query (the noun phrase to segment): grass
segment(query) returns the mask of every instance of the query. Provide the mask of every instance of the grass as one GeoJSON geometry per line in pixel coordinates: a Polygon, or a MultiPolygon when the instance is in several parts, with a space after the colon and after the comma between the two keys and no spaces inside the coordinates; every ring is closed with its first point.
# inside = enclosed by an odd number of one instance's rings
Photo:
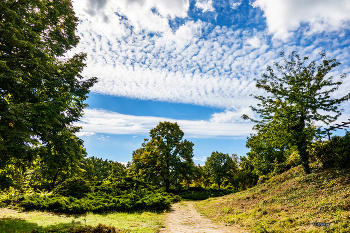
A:
{"type": "Polygon", "coordinates": [[[253,232],[329,232],[350,232],[350,170],[344,170],[340,171],[334,170],[322,170],[320,164],[315,163],[311,165],[312,167],[312,174],[304,175],[301,165],[281,174],[273,177],[269,180],[250,189],[240,192],[222,197],[208,199],[200,202],[196,202],[195,206],[201,213],[215,221],[221,222],[227,225],[236,224],[240,225],[244,229],[253,232]],[[329,226],[313,226],[313,222],[329,223],[329,226]]]}
{"type": "Polygon", "coordinates": [[[62,215],[36,211],[28,212],[23,212],[7,209],[0,209],[0,233],[7,232],[11,233],[20,232],[30,232],[36,229],[46,231],[57,229],[64,229],[73,226],[96,226],[100,223],[130,232],[145,233],[149,233],[158,232],[160,228],[164,227],[162,224],[164,215],[160,213],[149,212],[131,213],[117,213],[95,214],[90,213],[82,215],[62,215]]]}

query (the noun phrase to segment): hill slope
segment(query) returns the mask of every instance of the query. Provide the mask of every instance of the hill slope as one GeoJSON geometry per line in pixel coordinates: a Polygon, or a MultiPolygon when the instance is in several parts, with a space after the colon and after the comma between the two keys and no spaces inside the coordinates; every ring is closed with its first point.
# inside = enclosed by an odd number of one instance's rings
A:
{"type": "Polygon", "coordinates": [[[350,170],[322,170],[320,164],[311,164],[312,173],[308,175],[304,174],[301,166],[296,167],[282,174],[273,177],[269,180],[250,189],[240,192],[222,197],[212,198],[196,203],[196,207],[201,213],[214,220],[228,225],[235,224],[239,224],[242,228],[255,232],[350,232],[350,170]],[[328,226],[313,226],[314,222],[330,224],[328,226]]]}

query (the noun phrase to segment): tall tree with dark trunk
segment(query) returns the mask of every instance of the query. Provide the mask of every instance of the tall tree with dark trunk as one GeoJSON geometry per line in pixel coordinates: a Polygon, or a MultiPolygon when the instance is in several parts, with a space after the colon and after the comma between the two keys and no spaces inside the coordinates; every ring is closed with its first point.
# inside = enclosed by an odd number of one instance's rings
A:
{"type": "MultiPolygon", "coordinates": [[[[350,98],[350,94],[337,98],[330,97],[332,93],[337,90],[342,83],[342,79],[347,75],[342,74],[338,81],[334,81],[332,76],[327,75],[331,70],[341,64],[334,59],[327,60],[325,53],[321,53],[321,61],[318,63],[314,61],[307,63],[308,57],[301,58],[294,51],[287,59],[282,52],[281,55],[284,59],[284,65],[275,63],[278,73],[276,74],[272,67],[267,66],[267,74],[263,74],[261,78],[256,80],[256,86],[265,90],[269,95],[253,96],[260,101],[257,108],[251,107],[254,111],[260,114],[261,120],[254,120],[243,114],[243,119],[250,119],[258,124],[254,128],[260,131],[272,130],[277,128],[285,132],[281,136],[285,137],[287,136],[291,143],[296,146],[299,153],[305,174],[310,174],[309,161],[309,156],[307,150],[308,146],[315,135],[315,131],[312,124],[315,121],[322,121],[328,125],[330,123],[334,121],[341,115],[340,104],[350,98]]],[[[275,140],[285,141],[285,138],[276,136],[275,140]]]]}

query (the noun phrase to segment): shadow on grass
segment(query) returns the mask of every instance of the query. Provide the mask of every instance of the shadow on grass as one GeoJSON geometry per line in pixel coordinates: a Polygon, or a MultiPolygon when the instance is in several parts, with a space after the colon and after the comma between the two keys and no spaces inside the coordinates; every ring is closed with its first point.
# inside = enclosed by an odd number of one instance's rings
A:
{"type": "Polygon", "coordinates": [[[38,228],[39,227],[37,224],[28,222],[28,221],[21,219],[17,218],[13,218],[9,217],[11,218],[0,218],[0,232],[8,233],[23,232],[30,232],[33,230],[38,228]]]}
{"type": "Polygon", "coordinates": [[[61,223],[44,227],[37,225],[39,224],[29,222],[23,219],[7,217],[8,218],[0,218],[0,232],[3,233],[17,233],[36,232],[40,233],[49,232],[62,232],[60,233],[70,232],[69,229],[74,226],[84,226],[84,223],[80,222],[80,221],[68,223],[61,223]]]}
{"type": "Polygon", "coordinates": [[[62,223],[51,225],[44,227],[37,225],[39,224],[29,222],[23,219],[7,217],[8,218],[0,218],[0,232],[3,233],[61,233],[84,232],[108,232],[125,233],[129,233],[132,231],[128,230],[115,229],[115,228],[99,224],[98,226],[92,227],[88,225],[86,226],[79,221],[74,221],[74,220],[70,223],[62,223]],[[113,229],[116,231],[109,231],[113,229]]]}

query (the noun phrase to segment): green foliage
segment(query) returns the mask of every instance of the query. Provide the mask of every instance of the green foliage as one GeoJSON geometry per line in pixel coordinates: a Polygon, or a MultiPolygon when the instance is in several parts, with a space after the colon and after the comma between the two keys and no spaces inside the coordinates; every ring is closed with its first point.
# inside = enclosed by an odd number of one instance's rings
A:
{"type": "Polygon", "coordinates": [[[170,194],[158,189],[158,190],[139,180],[132,177],[127,177],[123,179],[117,179],[105,180],[101,185],[93,187],[91,192],[86,192],[90,189],[82,179],[72,179],[65,182],[56,188],[53,193],[46,195],[34,194],[25,196],[18,200],[18,206],[26,210],[46,210],[59,213],[78,214],[89,212],[100,213],[114,211],[124,212],[149,210],[150,211],[161,211],[170,208],[171,203],[180,201],[180,197],[173,194],[170,194]],[[80,187],[74,187],[75,184],[80,187]],[[79,190],[83,193],[78,193],[79,190]]]}
{"type": "MultiPolygon", "coordinates": [[[[289,59],[285,58],[283,53],[280,54],[284,59],[284,66],[277,63],[275,63],[278,73],[276,74],[272,67],[267,66],[267,74],[263,74],[261,79],[257,79],[257,87],[265,90],[269,95],[253,96],[260,101],[257,108],[251,107],[253,111],[257,112],[260,116],[261,120],[252,120],[258,124],[254,128],[258,130],[260,135],[266,135],[266,140],[262,143],[267,143],[264,149],[275,148],[281,152],[281,146],[286,147],[296,146],[304,169],[304,173],[310,174],[309,163],[309,155],[307,149],[316,134],[316,129],[311,123],[315,121],[322,121],[328,124],[338,118],[341,113],[339,109],[340,104],[350,98],[350,93],[340,98],[332,98],[331,93],[337,90],[342,83],[342,80],[334,82],[332,76],[326,76],[330,71],[340,64],[336,59],[327,60],[325,54],[321,53],[322,61],[317,65],[315,61],[306,64],[308,57],[301,58],[294,51],[289,57],[289,59]],[[321,114],[320,110],[327,112],[332,112],[336,114],[321,114]]],[[[243,115],[243,119],[250,119],[247,115],[243,115]]],[[[339,78],[343,79],[346,75],[344,74],[339,78]]]]}
{"type": "MultiPolygon", "coordinates": [[[[25,164],[34,160],[39,155],[42,163],[46,166],[45,176],[49,174],[51,181],[51,186],[54,187],[57,177],[62,172],[57,170],[63,163],[62,169],[73,168],[76,161],[85,156],[81,140],[74,136],[80,127],[73,127],[72,123],[78,121],[86,104],[84,102],[91,86],[98,81],[94,78],[84,80],[80,74],[85,65],[86,54],[77,54],[65,61],[58,59],[70,49],[76,46],[78,42],[78,38],[75,34],[76,27],[78,20],[75,16],[71,0],[65,0],[59,1],[55,0],[30,0],[26,1],[0,1],[0,8],[0,135],[0,170],[5,168],[9,164],[13,162],[25,164]],[[67,164],[71,164],[69,168],[67,164]]],[[[8,179],[3,179],[6,183],[8,179]]]]}
{"type": "Polygon", "coordinates": [[[85,196],[86,196],[87,193],[91,192],[91,189],[87,182],[81,178],[77,177],[78,178],[71,178],[66,180],[61,184],[54,189],[53,192],[57,194],[59,194],[66,197],[72,196],[73,197],[79,199],[85,196]]]}
{"type": "Polygon", "coordinates": [[[254,168],[253,171],[257,176],[267,175],[273,172],[276,166],[283,163],[287,161],[288,157],[288,151],[291,146],[288,141],[282,141],[276,139],[275,135],[279,133],[279,132],[267,130],[265,131],[260,130],[256,135],[251,135],[248,139],[246,145],[247,148],[250,148],[250,151],[246,154],[251,161],[254,168]]]}
{"type": "Polygon", "coordinates": [[[195,187],[191,187],[186,190],[178,191],[179,192],[174,192],[175,194],[180,196],[182,199],[197,200],[203,200],[207,199],[211,197],[218,197],[230,194],[235,192],[234,188],[232,186],[228,186],[224,188],[211,188],[195,187]]]}
{"type": "Polygon", "coordinates": [[[313,148],[311,151],[311,155],[316,157],[320,161],[322,162],[324,168],[336,168],[341,169],[350,168],[350,132],[346,132],[346,135],[342,137],[338,136],[333,136],[330,140],[322,142],[318,142],[314,143],[313,148]]]}
{"type": "Polygon", "coordinates": [[[254,165],[250,155],[247,157],[241,157],[240,160],[239,170],[235,176],[231,181],[231,182],[233,186],[239,188],[237,189],[243,190],[247,188],[249,188],[257,184],[257,183],[259,176],[254,173],[254,165]]]}
{"type": "Polygon", "coordinates": [[[227,154],[220,153],[216,151],[217,152],[212,152],[211,156],[207,158],[207,159],[205,163],[204,169],[207,173],[212,183],[217,184],[219,188],[225,180],[229,180],[233,178],[238,169],[238,162],[232,158],[227,154]]]}
{"type": "Polygon", "coordinates": [[[14,182],[13,181],[10,177],[6,176],[6,174],[0,174],[0,189],[3,190],[7,189],[12,186],[14,186],[14,182]]]}
{"type": "Polygon", "coordinates": [[[30,210],[46,210],[59,213],[76,214],[81,214],[89,212],[100,213],[116,211],[119,212],[142,211],[160,211],[168,209],[175,198],[166,193],[160,191],[158,192],[153,192],[143,193],[143,195],[138,195],[134,192],[117,196],[109,195],[103,192],[88,194],[86,197],[79,199],[72,197],[54,196],[44,197],[36,195],[30,196],[19,203],[18,206],[27,211],[30,210]]]}
{"type": "Polygon", "coordinates": [[[193,155],[193,148],[194,144],[191,142],[186,140],[182,140],[184,134],[176,123],[164,122],[160,122],[158,126],[150,131],[151,140],[145,139],[145,141],[142,145],[142,147],[133,152],[133,159],[131,167],[133,174],[139,176],[157,186],[164,187],[168,192],[170,189],[170,185],[177,186],[179,185],[181,179],[190,182],[192,179],[192,175],[195,167],[192,159],[193,155]]]}
{"type": "Polygon", "coordinates": [[[83,172],[83,176],[85,180],[87,180],[92,183],[93,182],[101,182],[105,179],[109,178],[113,178],[126,176],[127,173],[126,168],[122,163],[116,162],[108,160],[103,160],[102,158],[88,157],[90,158],[86,158],[81,161],[80,168],[84,170],[83,172]]]}

